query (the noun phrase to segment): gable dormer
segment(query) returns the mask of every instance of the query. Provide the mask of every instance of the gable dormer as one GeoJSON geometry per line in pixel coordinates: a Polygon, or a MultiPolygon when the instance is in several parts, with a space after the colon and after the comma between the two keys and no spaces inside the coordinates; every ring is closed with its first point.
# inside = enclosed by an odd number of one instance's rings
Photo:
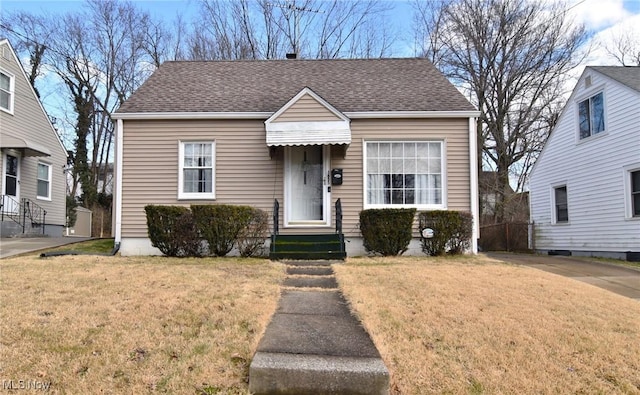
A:
{"type": "Polygon", "coordinates": [[[343,114],[306,86],[295,96],[265,121],[267,146],[307,145],[350,144],[351,138],[350,119],[343,114]]]}

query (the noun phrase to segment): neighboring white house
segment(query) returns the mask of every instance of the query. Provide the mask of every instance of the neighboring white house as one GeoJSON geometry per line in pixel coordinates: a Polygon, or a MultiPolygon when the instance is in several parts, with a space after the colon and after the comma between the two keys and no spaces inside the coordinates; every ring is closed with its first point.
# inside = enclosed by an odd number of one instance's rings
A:
{"type": "Polygon", "coordinates": [[[640,260],[640,67],[603,66],[586,68],[577,83],[530,176],[530,198],[531,220],[534,224],[534,248],[539,252],[611,257],[633,260],[640,260]]]}

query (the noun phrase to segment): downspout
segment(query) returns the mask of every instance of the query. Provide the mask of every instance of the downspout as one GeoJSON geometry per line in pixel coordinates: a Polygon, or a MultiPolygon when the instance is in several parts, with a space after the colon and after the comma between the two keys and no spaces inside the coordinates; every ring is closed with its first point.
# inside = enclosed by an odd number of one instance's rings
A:
{"type": "Polygon", "coordinates": [[[470,207],[473,221],[471,244],[471,252],[476,255],[478,251],[479,225],[479,212],[478,179],[478,160],[477,137],[477,133],[476,118],[469,118],[469,148],[470,170],[470,193],[471,203],[470,207]]]}
{"type": "Polygon", "coordinates": [[[114,205],[115,209],[115,233],[114,244],[116,249],[119,249],[121,244],[122,234],[121,228],[122,226],[122,189],[123,157],[123,119],[117,119],[116,128],[115,132],[116,136],[115,154],[116,158],[115,164],[116,168],[115,187],[114,205]]]}

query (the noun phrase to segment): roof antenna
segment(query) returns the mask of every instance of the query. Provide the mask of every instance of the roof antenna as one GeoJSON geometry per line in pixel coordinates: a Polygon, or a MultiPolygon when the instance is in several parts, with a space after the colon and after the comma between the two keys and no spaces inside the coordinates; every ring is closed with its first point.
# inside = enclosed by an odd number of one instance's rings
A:
{"type": "MultiPolygon", "coordinates": [[[[296,59],[299,51],[299,41],[300,37],[299,24],[299,14],[303,12],[318,13],[324,13],[324,11],[318,9],[316,10],[311,9],[304,6],[296,6],[296,0],[286,0],[286,4],[274,3],[270,3],[268,4],[285,10],[289,14],[293,14],[294,26],[294,37],[292,45],[293,49],[292,53],[287,53],[286,56],[287,59],[296,59]]],[[[289,20],[289,17],[286,19],[289,20]]]]}

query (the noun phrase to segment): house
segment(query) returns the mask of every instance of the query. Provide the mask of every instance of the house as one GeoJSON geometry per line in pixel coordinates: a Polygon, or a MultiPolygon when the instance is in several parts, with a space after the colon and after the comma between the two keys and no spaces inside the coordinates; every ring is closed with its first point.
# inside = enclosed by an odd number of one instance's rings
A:
{"type": "Polygon", "coordinates": [[[1,201],[0,217],[2,237],[24,234],[40,234],[52,236],[62,236],[66,217],[66,200],[65,179],[63,169],[67,161],[67,153],[29,81],[8,40],[0,39],[0,146],[1,156],[0,171],[3,177],[0,181],[1,201]]]}
{"type": "MultiPolygon", "coordinates": [[[[279,237],[340,234],[344,236],[348,256],[365,254],[358,226],[360,210],[369,208],[414,207],[420,210],[462,210],[471,212],[476,219],[472,251],[476,251],[478,203],[475,118],[480,114],[465,98],[427,59],[362,59],[356,60],[167,61],[112,115],[116,120],[115,237],[123,255],[159,253],[148,240],[144,206],[148,204],[179,205],[223,203],[249,205],[265,210],[273,216],[272,232],[279,237]]],[[[420,252],[417,228],[412,252],[420,252]]]]}
{"type": "Polygon", "coordinates": [[[534,248],[541,252],[634,259],[640,254],[640,67],[603,66],[599,67],[586,67],[578,81],[530,176],[530,198],[531,220],[534,224],[534,248]]]}

